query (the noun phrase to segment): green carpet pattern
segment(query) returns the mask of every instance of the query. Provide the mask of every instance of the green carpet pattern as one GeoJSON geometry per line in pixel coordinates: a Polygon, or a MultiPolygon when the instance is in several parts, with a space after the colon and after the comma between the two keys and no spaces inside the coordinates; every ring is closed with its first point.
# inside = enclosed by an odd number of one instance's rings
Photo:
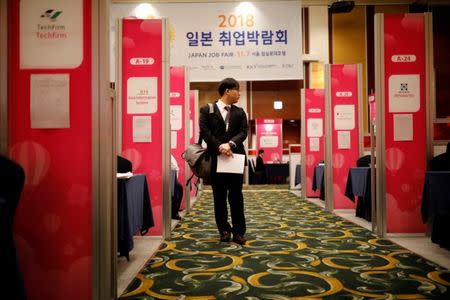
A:
{"type": "Polygon", "coordinates": [[[276,189],[270,191],[260,186],[258,190],[244,189],[245,210],[247,221],[247,245],[241,246],[234,243],[221,243],[214,223],[212,194],[210,190],[204,190],[189,216],[183,219],[174,230],[170,241],[165,241],[158,252],[151,258],[119,299],[269,299],[273,300],[300,299],[450,299],[450,271],[443,268],[385,239],[379,239],[366,229],[344,220],[307,201],[302,200],[287,190],[276,189]]]}

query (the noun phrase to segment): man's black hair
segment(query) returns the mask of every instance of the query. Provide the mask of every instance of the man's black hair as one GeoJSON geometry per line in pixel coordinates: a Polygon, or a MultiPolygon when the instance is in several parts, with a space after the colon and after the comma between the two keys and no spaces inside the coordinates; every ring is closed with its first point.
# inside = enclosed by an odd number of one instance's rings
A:
{"type": "Polygon", "coordinates": [[[229,89],[239,89],[239,83],[233,78],[226,78],[222,80],[219,85],[218,90],[220,96],[223,96],[226,90],[229,89]]]}
{"type": "Polygon", "coordinates": [[[258,155],[265,152],[264,151],[263,149],[259,149],[258,151],[258,155]]]}

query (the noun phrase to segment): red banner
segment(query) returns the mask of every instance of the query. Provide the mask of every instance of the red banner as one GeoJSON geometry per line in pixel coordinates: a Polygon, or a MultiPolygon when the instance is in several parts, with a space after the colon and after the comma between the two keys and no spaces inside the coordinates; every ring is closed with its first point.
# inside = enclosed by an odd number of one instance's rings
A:
{"type": "Polygon", "coordinates": [[[122,141],[122,155],[133,162],[133,173],[142,173],[146,175],[149,188],[151,204],[155,226],[149,230],[151,235],[162,235],[162,230],[162,159],[162,131],[163,118],[162,113],[162,83],[163,79],[162,48],[162,21],[155,19],[150,20],[130,19],[122,19],[122,83],[122,141]]]}
{"type": "Polygon", "coordinates": [[[312,187],[312,183],[314,172],[314,168],[319,162],[324,160],[324,139],[323,139],[325,128],[324,120],[325,114],[325,95],[323,89],[304,89],[305,101],[305,133],[306,138],[305,140],[306,162],[302,162],[306,167],[306,179],[301,181],[306,185],[301,187],[305,188],[307,197],[319,197],[320,191],[313,192],[312,187]]]}
{"type": "Polygon", "coordinates": [[[257,150],[264,149],[264,163],[281,163],[283,151],[282,146],[282,119],[256,119],[256,128],[257,150]]]}
{"type": "Polygon", "coordinates": [[[359,141],[359,121],[358,112],[360,108],[358,101],[358,78],[357,65],[351,65],[338,64],[334,65],[330,65],[331,81],[331,105],[332,157],[333,191],[334,209],[341,209],[354,208],[356,204],[345,196],[345,190],[349,168],[356,166],[356,162],[359,157],[359,141]]]}
{"type": "Polygon", "coordinates": [[[425,226],[421,220],[420,208],[424,178],[427,165],[426,156],[426,119],[425,96],[425,27],[423,14],[392,14],[384,15],[384,56],[385,114],[385,159],[386,203],[387,233],[425,232],[425,226]]]}
{"type": "MultiPolygon", "coordinates": [[[[188,130],[185,125],[186,123],[186,81],[187,79],[185,67],[170,67],[170,112],[171,134],[171,152],[176,161],[179,168],[178,175],[178,179],[184,190],[186,179],[186,168],[185,163],[181,156],[187,145],[186,146],[185,138],[188,133],[188,130]]],[[[184,210],[185,204],[185,191],[183,191],[183,196],[180,208],[184,210]]]]}
{"type": "MultiPolygon", "coordinates": [[[[58,7],[75,6],[77,10],[66,13],[71,14],[71,19],[81,19],[80,23],[72,24],[63,18],[55,18],[41,17],[49,7],[39,1],[26,4],[21,1],[8,1],[8,100],[9,156],[23,167],[25,172],[25,183],[15,215],[14,233],[27,299],[92,299],[92,210],[93,204],[92,193],[92,67],[91,0],[71,2],[65,1],[58,3],[58,7]],[[76,66],[58,65],[58,58],[51,62],[33,61],[40,69],[20,69],[20,46],[21,41],[33,41],[39,44],[40,49],[53,49],[45,55],[64,57],[70,52],[63,50],[70,42],[73,29],[81,34],[82,43],[76,45],[81,52],[81,60],[76,66]],[[55,94],[61,98],[52,104],[58,105],[68,100],[68,127],[32,128],[32,116],[30,110],[33,100],[46,100],[41,104],[48,104],[55,98],[55,94]],[[30,34],[21,33],[19,24],[28,24],[34,31],[30,34]],[[54,34],[56,30],[60,34],[50,40],[45,39],[46,34],[54,34]],[[39,85],[32,85],[33,78],[44,78],[39,85]],[[59,76],[66,76],[67,81],[61,80],[59,76]],[[58,86],[68,92],[62,94],[58,86]],[[38,28],[49,28],[45,33],[38,28]],[[32,16],[24,21],[22,16],[32,16]],[[40,93],[47,95],[41,98],[40,93]],[[35,89],[32,93],[31,85],[35,89]]],[[[39,111],[43,115],[54,115],[49,107],[41,107],[39,111]]],[[[27,49],[26,55],[37,60],[33,49],[27,49]]],[[[2,298],[8,299],[8,290],[4,289],[2,298]]],[[[55,106],[53,111],[58,111],[62,107],[55,106]]]]}

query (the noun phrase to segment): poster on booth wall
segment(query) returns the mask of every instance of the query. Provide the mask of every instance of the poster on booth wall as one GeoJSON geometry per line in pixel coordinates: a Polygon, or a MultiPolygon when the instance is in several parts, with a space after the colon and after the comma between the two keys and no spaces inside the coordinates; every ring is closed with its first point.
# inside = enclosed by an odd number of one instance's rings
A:
{"type": "Polygon", "coordinates": [[[83,0],[20,0],[20,69],[70,69],[78,67],[83,62],[83,0]]]}
{"type": "Polygon", "coordinates": [[[132,128],[133,134],[133,141],[134,143],[143,142],[150,142],[152,141],[151,120],[151,116],[133,116],[133,124],[132,128]]]}
{"type": "Polygon", "coordinates": [[[70,114],[69,87],[70,79],[69,74],[32,74],[30,80],[30,108],[31,128],[70,128],[70,114]]]}
{"type": "Polygon", "coordinates": [[[127,81],[127,114],[151,114],[156,112],[158,108],[157,101],[157,77],[130,77],[127,81]]]}
{"type": "Polygon", "coordinates": [[[334,129],[337,130],[351,130],[355,128],[355,105],[351,104],[352,105],[335,105],[334,108],[334,129]]]}
{"type": "Polygon", "coordinates": [[[170,105],[170,118],[171,130],[178,130],[182,129],[182,120],[183,122],[182,113],[182,106],[180,105],[170,105]]]}
{"type": "Polygon", "coordinates": [[[257,144],[258,150],[263,149],[264,151],[264,159],[263,157],[265,163],[281,163],[283,151],[282,146],[282,119],[256,119],[256,132],[257,144]]]}
{"type": "Polygon", "coordinates": [[[415,112],[419,111],[420,107],[420,79],[419,74],[413,74],[407,75],[401,74],[403,75],[391,75],[388,80],[389,88],[389,112],[393,113],[396,112],[415,112]]]}
{"type": "Polygon", "coordinates": [[[323,135],[323,119],[321,118],[309,118],[307,121],[307,136],[310,137],[322,137],[323,135]]]}

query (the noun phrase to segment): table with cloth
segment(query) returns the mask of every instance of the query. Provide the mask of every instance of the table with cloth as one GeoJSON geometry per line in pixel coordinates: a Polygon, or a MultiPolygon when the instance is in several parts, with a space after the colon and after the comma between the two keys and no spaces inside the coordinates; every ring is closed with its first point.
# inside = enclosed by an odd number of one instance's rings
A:
{"type": "Polygon", "coordinates": [[[117,204],[118,208],[117,212],[118,216],[118,251],[120,256],[125,256],[129,261],[129,253],[133,248],[133,235],[139,231],[141,235],[145,235],[149,229],[154,226],[154,221],[150,202],[149,191],[145,174],[137,174],[127,178],[118,178],[117,181],[117,204]]]}
{"type": "Polygon", "coordinates": [[[312,190],[314,191],[319,190],[320,194],[319,198],[323,200],[325,199],[325,193],[324,174],[324,165],[322,164],[318,164],[320,165],[315,166],[314,170],[312,186],[312,190]]]}
{"type": "Polygon", "coordinates": [[[371,178],[370,167],[355,167],[349,169],[346,187],[345,191],[345,195],[354,202],[356,195],[358,198],[356,208],[356,216],[364,219],[370,222],[371,220],[371,178]]]}
{"type": "Polygon", "coordinates": [[[265,164],[266,172],[267,183],[270,184],[285,184],[289,175],[289,164],[287,163],[274,163],[272,164],[265,164]]]}
{"type": "Polygon", "coordinates": [[[424,223],[431,222],[432,226],[431,238],[432,242],[438,244],[443,247],[450,248],[450,171],[427,171],[425,176],[421,208],[422,220],[424,223]]]}

